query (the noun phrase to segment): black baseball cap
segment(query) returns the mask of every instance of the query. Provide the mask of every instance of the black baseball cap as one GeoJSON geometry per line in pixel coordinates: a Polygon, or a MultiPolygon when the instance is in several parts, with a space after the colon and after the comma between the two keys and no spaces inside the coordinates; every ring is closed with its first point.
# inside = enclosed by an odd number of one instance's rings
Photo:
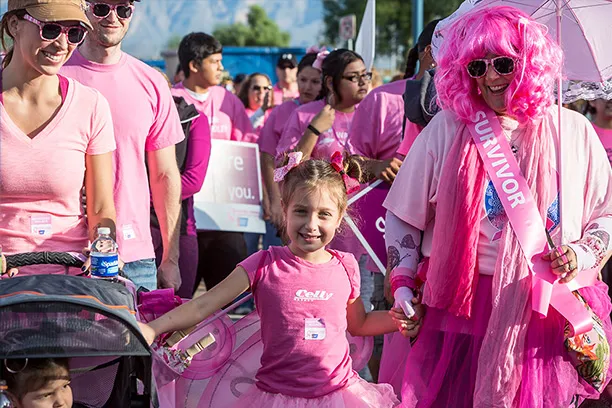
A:
{"type": "Polygon", "coordinates": [[[276,66],[280,68],[289,66],[292,68],[296,68],[298,64],[295,55],[290,53],[283,53],[279,58],[276,66]]]}

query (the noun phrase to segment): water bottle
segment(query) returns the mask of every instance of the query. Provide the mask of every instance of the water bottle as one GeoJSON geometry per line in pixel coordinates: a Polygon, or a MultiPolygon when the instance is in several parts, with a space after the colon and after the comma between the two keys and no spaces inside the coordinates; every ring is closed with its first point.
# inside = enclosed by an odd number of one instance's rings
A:
{"type": "Polygon", "coordinates": [[[98,230],[98,238],[91,244],[91,273],[93,277],[111,280],[115,280],[118,275],[119,269],[119,260],[118,256],[117,245],[110,235],[111,231],[109,227],[100,227],[98,230]]]}
{"type": "Polygon", "coordinates": [[[8,392],[8,388],[6,383],[4,380],[0,380],[0,408],[13,408],[14,406],[11,401],[7,393],[8,392]]]}

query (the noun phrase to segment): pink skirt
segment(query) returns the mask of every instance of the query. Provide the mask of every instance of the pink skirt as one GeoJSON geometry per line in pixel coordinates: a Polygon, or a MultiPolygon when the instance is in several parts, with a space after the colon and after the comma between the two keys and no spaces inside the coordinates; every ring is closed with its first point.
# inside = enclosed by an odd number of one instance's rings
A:
{"type": "Polygon", "coordinates": [[[345,387],[324,396],[315,398],[302,398],[266,392],[253,385],[232,408],[348,408],[388,408],[395,407],[400,403],[391,386],[387,384],[373,384],[361,379],[355,372],[353,377],[345,387]]]}
{"type": "MultiPolygon", "coordinates": [[[[473,317],[469,320],[459,318],[439,309],[429,308],[424,319],[422,330],[407,359],[402,392],[402,407],[429,408],[445,407],[464,408],[472,407],[480,351],[491,312],[492,277],[480,274],[473,310],[473,317]]],[[[581,379],[570,361],[563,341],[565,320],[552,307],[546,319],[535,317],[531,319],[526,340],[521,385],[512,408],[556,408],[577,407],[584,398],[598,398],[598,392],[581,379]]],[[[603,320],[608,340],[612,339],[612,326],[609,315],[612,308],[605,283],[599,282],[595,286],[579,290],[593,310],[603,320]]],[[[612,366],[607,378],[608,382],[612,374],[612,366]]]]}

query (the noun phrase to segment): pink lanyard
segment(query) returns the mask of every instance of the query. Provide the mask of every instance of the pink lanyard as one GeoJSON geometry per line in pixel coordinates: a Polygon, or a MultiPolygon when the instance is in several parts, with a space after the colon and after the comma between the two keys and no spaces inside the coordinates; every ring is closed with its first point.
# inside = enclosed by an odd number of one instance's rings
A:
{"type": "Polygon", "coordinates": [[[549,262],[540,258],[547,249],[547,241],[545,227],[532,194],[504,135],[499,120],[492,110],[476,112],[474,119],[467,125],[488,175],[495,187],[514,232],[526,258],[530,270],[535,274],[532,287],[532,309],[546,317],[550,304],[569,321],[575,335],[587,332],[592,329],[592,320],[590,314],[571,292],[580,288],[593,285],[597,279],[598,273],[596,269],[581,271],[575,279],[566,284],[558,284],[557,277],[551,270],[549,262]]]}

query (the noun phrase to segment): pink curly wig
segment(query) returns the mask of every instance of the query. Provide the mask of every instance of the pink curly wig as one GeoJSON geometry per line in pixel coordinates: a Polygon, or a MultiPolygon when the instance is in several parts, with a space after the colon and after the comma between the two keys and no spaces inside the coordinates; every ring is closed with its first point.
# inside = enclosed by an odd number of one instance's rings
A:
{"type": "Polygon", "coordinates": [[[466,65],[473,59],[483,58],[490,53],[500,56],[510,56],[516,59],[515,71],[516,75],[510,84],[506,96],[507,113],[517,118],[520,123],[538,120],[554,102],[554,83],[561,73],[563,53],[560,47],[547,34],[547,28],[534,20],[522,11],[508,6],[499,6],[470,11],[449,26],[437,58],[439,66],[435,76],[435,82],[440,104],[445,108],[452,110],[464,121],[470,120],[474,114],[484,103],[475,80],[468,75],[466,65]]]}

